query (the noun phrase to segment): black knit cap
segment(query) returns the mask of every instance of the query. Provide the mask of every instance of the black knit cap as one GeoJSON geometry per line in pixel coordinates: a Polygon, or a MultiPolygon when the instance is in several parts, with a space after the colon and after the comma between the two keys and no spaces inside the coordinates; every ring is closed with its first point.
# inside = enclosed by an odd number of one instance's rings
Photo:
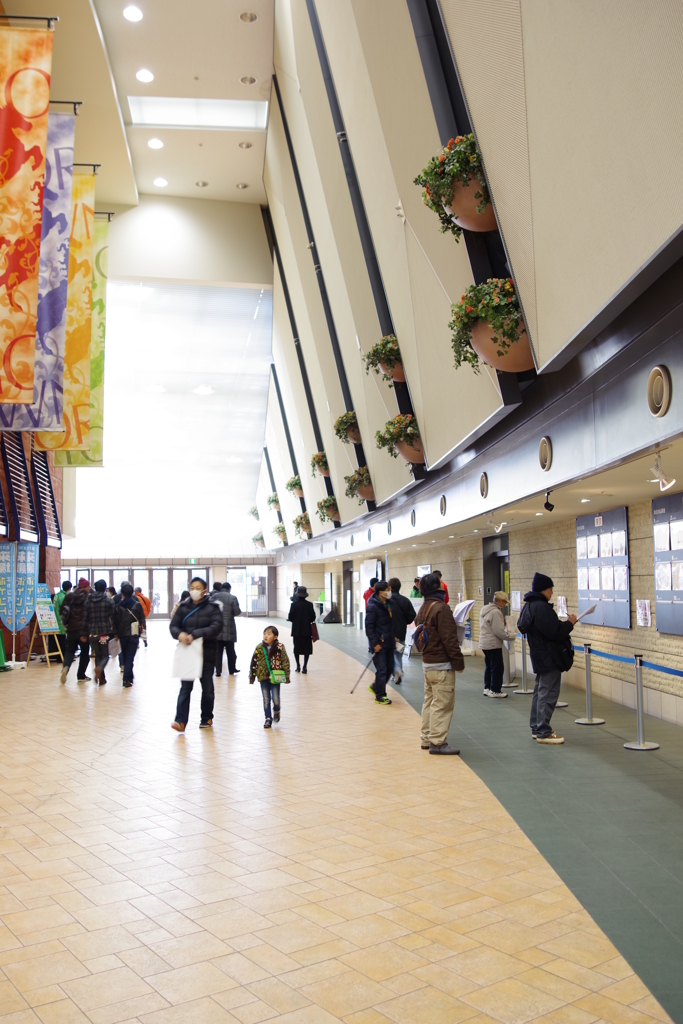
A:
{"type": "Polygon", "coordinates": [[[553,580],[548,576],[538,572],[535,572],[532,582],[532,592],[540,592],[554,588],[553,580]]]}

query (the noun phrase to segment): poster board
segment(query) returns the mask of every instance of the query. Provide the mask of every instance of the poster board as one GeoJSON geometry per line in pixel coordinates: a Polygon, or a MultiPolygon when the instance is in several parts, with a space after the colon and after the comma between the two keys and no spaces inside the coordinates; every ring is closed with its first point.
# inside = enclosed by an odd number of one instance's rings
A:
{"type": "Polygon", "coordinates": [[[630,580],[627,511],[626,506],[595,515],[582,516],[576,520],[577,583],[579,614],[596,604],[596,610],[585,618],[586,624],[611,626],[615,628],[630,629],[630,580]]]}
{"type": "Polygon", "coordinates": [[[60,634],[60,629],[57,620],[51,596],[47,584],[39,583],[37,588],[36,609],[36,615],[37,621],[41,634],[60,634]]]}
{"type": "Polygon", "coordinates": [[[683,493],[670,495],[668,493],[652,500],[652,514],[654,557],[655,616],[657,632],[683,635],[683,493]]]}

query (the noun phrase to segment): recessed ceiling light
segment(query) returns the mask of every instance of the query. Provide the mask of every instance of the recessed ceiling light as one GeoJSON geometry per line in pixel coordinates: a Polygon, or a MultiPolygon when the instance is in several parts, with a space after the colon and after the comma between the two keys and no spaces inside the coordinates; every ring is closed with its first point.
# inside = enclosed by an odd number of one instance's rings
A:
{"type": "Polygon", "coordinates": [[[252,86],[256,83],[257,79],[252,76],[244,76],[240,78],[241,84],[248,86],[252,86]]]}
{"type": "Polygon", "coordinates": [[[126,19],[132,22],[139,22],[143,17],[143,13],[136,6],[130,5],[123,10],[123,14],[126,19]]]}
{"type": "Polygon", "coordinates": [[[537,518],[539,516],[543,516],[543,513],[541,512],[537,512],[536,514],[537,518]]]}
{"type": "Polygon", "coordinates": [[[447,539],[454,539],[454,535],[449,535],[449,538],[447,539]]]}
{"type": "Polygon", "coordinates": [[[253,143],[246,141],[239,143],[239,148],[241,148],[245,150],[252,148],[253,143]]]}
{"type": "Polygon", "coordinates": [[[413,544],[412,547],[417,547],[417,544],[413,544]]]}
{"type": "Polygon", "coordinates": [[[474,533],[478,533],[479,531],[478,529],[474,529],[473,531],[474,533]]]}
{"type": "Polygon", "coordinates": [[[591,499],[586,498],[582,498],[584,499],[581,499],[581,503],[589,503],[591,499]]]}
{"type": "Polygon", "coordinates": [[[258,14],[251,12],[244,12],[240,14],[240,20],[246,23],[251,23],[255,22],[258,18],[258,14]]]}
{"type": "Polygon", "coordinates": [[[431,543],[436,543],[436,541],[434,540],[432,540],[431,543]]]}
{"type": "Polygon", "coordinates": [[[168,181],[162,177],[155,178],[153,183],[156,187],[163,188],[168,185],[168,181]]]}
{"type": "Polygon", "coordinates": [[[214,389],[210,386],[206,385],[201,385],[194,389],[193,388],[193,393],[199,395],[210,395],[214,393],[214,389]]]}
{"type": "Polygon", "coordinates": [[[156,138],[151,138],[153,139],[148,140],[148,147],[154,150],[158,150],[164,147],[164,143],[160,139],[156,138]]]}
{"type": "Polygon", "coordinates": [[[143,96],[127,96],[133,124],[158,127],[199,128],[257,130],[266,128],[268,109],[268,102],[257,100],[234,100],[205,98],[143,96]]]}
{"type": "Polygon", "coordinates": [[[202,188],[207,187],[209,183],[204,180],[200,180],[195,183],[197,187],[202,188]]]}
{"type": "Polygon", "coordinates": [[[246,183],[242,182],[238,183],[236,187],[241,190],[247,189],[250,186],[246,183]]]}
{"type": "Polygon", "coordinates": [[[154,76],[152,72],[145,68],[139,70],[136,74],[136,79],[143,83],[150,83],[154,80],[154,76]]]}

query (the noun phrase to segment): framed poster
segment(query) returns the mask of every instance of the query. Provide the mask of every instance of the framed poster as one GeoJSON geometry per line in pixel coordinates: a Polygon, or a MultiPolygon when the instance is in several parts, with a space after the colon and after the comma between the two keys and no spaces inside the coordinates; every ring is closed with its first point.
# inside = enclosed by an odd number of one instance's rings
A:
{"type": "Polygon", "coordinates": [[[673,494],[666,493],[653,500],[652,505],[655,605],[656,628],[658,632],[683,635],[683,493],[673,494]]]}
{"type": "MultiPolygon", "coordinates": [[[[626,629],[630,629],[630,593],[627,508],[623,507],[595,515],[583,516],[576,520],[577,582],[579,614],[595,604],[596,610],[584,620],[587,624],[604,625],[626,629]]],[[[669,535],[667,526],[666,538],[660,536],[660,544],[666,542],[668,551],[669,535]]]]}

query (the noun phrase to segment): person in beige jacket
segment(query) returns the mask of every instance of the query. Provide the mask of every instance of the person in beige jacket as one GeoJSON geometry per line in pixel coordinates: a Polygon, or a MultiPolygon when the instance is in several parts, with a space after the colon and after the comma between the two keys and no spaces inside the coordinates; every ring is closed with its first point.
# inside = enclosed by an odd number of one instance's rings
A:
{"type": "Polygon", "coordinates": [[[494,601],[483,606],[480,612],[480,630],[479,645],[484,654],[485,660],[485,668],[484,695],[493,698],[506,698],[508,693],[502,694],[502,686],[504,667],[502,650],[503,642],[514,638],[514,633],[510,633],[506,628],[503,611],[509,601],[506,593],[498,590],[494,595],[494,601]]]}

